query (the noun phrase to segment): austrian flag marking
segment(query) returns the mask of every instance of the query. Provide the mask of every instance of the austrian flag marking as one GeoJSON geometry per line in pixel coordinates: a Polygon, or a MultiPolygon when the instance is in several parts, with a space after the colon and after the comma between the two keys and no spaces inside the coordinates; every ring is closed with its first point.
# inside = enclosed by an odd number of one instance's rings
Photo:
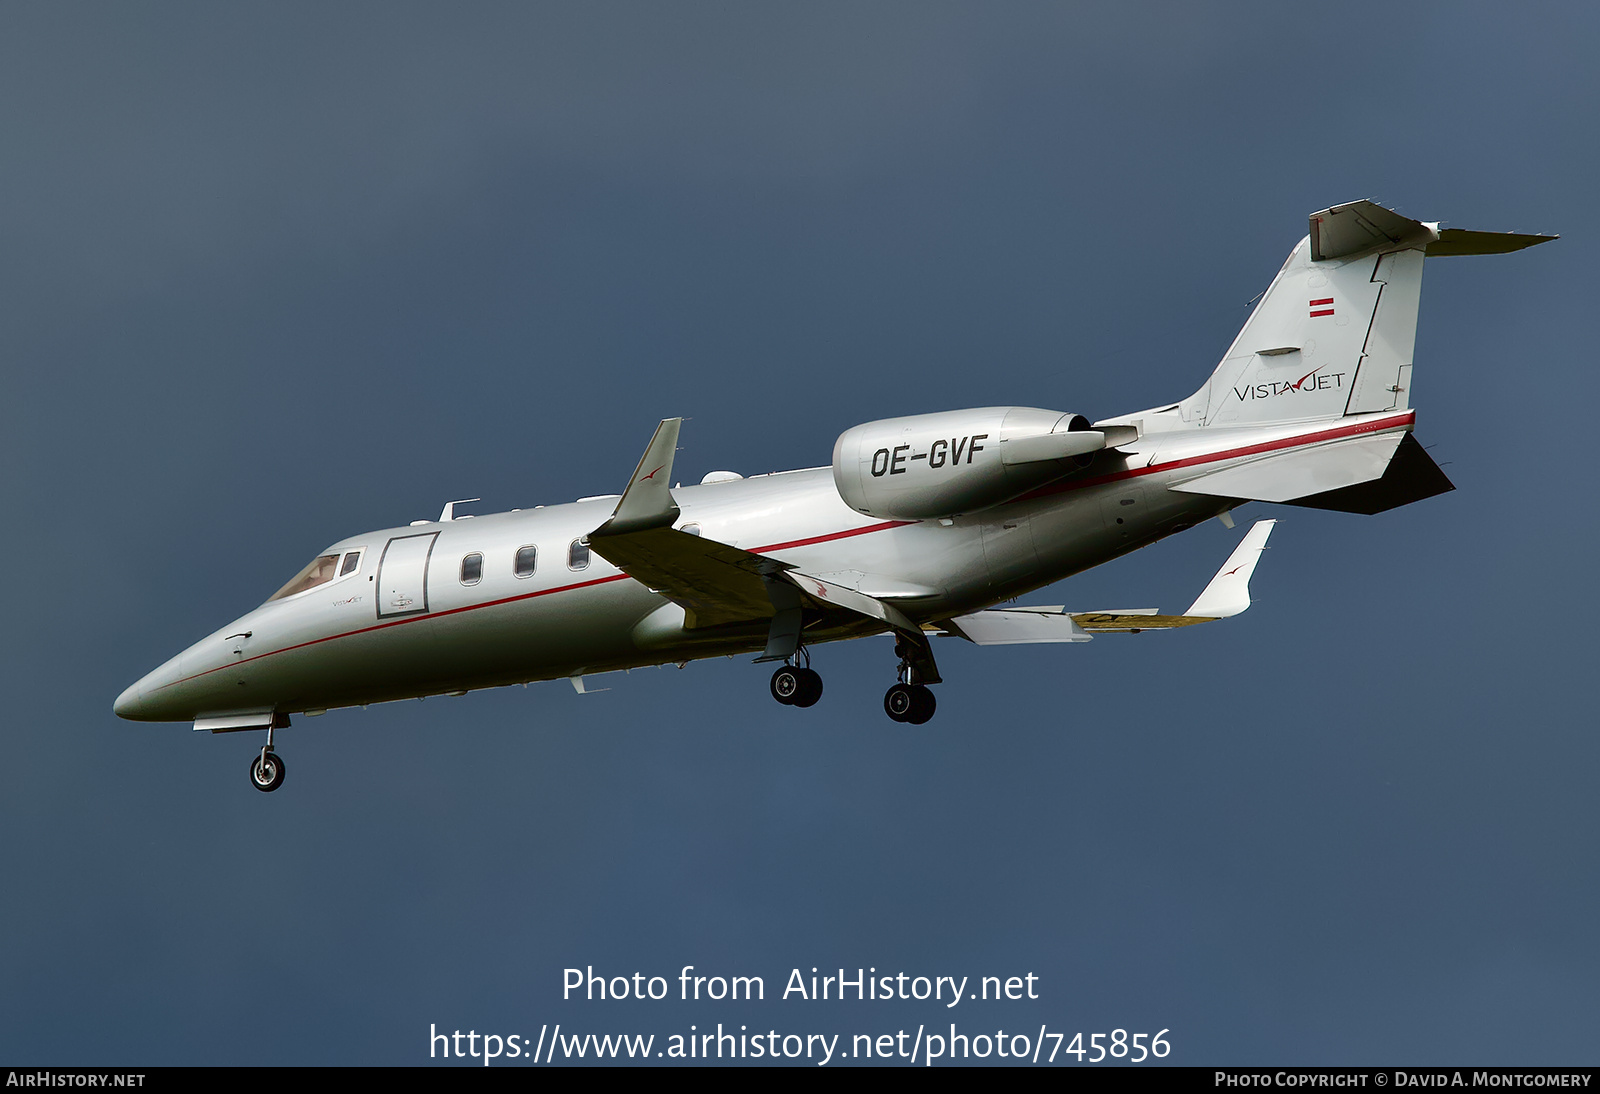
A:
{"type": "Polygon", "coordinates": [[[1334,315],[1333,298],[1320,298],[1309,300],[1310,317],[1334,315]]]}

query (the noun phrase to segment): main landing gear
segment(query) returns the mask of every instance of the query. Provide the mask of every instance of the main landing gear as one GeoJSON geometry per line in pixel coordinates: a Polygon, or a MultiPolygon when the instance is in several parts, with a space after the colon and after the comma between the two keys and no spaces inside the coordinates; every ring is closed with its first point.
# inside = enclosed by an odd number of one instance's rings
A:
{"type": "Polygon", "coordinates": [[[897,683],[886,692],[884,700],[884,710],[893,721],[920,725],[930,720],[936,709],[936,698],[927,686],[918,684],[897,683]]]}
{"type": "Polygon", "coordinates": [[[251,785],[263,792],[275,791],[283,782],[285,775],[285,766],[283,760],[273,750],[272,736],[275,726],[269,725],[267,741],[261,752],[251,763],[250,774],[251,785]]]}
{"type": "Polygon", "coordinates": [[[802,646],[797,652],[798,657],[803,657],[806,663],[803,667],[786,663],[775,671],[771,679],[770,688],[773,698],[781,704],[805,707],[813,706],[823,694],[823,682],[821,676],[809,667],[809,656],[802,646]]]}
{"type": "Polygon", "coordinates": [[[926,637],[919,635],[913,637],[900,631],[896,636],[896,652],[901,658],[897,673],[899,681],[885,692],[884,708],[889,717],[897,722],[919,725],[925,723],[933,717],[937,705],[935,696],[926,684],[941,682],[926,637]]]}
{"type": "MultiPolygon", "coordinates": [[[[938,703],[927,684],[941,682],[926,637],[897,633],[896,650],[901,659],[898,671],[898,681],[884,696],[884,710],[896,722],[922,725],[933,717],[938,703]]],[[[823,687],[822,677],[809,667],[809,655],[802,645],[772,676],[770,686],[772,697],[781,704],[808,708],[821,698],[823,687]],[[790,664],[792,660],[803,660],[804,665],[790,664]]]]}

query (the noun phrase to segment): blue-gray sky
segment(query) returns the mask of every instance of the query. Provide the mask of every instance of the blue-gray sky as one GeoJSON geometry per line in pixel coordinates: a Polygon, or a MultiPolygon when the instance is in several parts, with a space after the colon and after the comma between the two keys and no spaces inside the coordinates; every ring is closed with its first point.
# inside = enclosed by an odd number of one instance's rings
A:
{"type": "MultiPolygon", "coordinates": [[[[5,571],[17,577],[0,632],[6,754],[0,776],[0,1063],[415,1063],[427,1057],[426,1028],[680,1032],[718,1022],[845,1035],[955,1020],[964,1027],[1170,1030],[1176,1063],[1591,1062],[1600,997],[1593,638],[1593,207],[1599,16],[1591,5],[1063,5],[6,5],[0,13],[0,404],[5,571]],[[1458,491],[1376,518],[1252,505],[1240,515],[1282,517],[1245,617],[1203,630],[1004,652],[943,645],[939,717],[919,731],[887,722],[879,705],[893,658],[872,639],[817,651],[828,694],[808,713],[775,706],[762,669],[738,659],[620,677],[596,697],[556,684],[329,714],[281,734],[289,782],[269,797],[245,783],[254,738],[117,722],[112,698],[153,665],[265,597],[327,542],[480,495],[487,511],[616,490],[660,417],[686,414],[681,476],[821,465],[848,425],[903,413],[1017,402],[1105,417],[1184,397],[1203,380],[1316,208],[1361,196],[1461,227],[1562,233],[1562,241],[1514,256],[1429,263],[1417,344],[1418,431],[1458,491]],[[672,975],[683,965],[782,982],[792,967],[1040,977],[1039,1002],[980,1006],[562,1004],[562,968],[672,975]]],[[[1076,606],[1186,604],[1238,538],[1214,522],[1043,594],[1076,606]]]]}

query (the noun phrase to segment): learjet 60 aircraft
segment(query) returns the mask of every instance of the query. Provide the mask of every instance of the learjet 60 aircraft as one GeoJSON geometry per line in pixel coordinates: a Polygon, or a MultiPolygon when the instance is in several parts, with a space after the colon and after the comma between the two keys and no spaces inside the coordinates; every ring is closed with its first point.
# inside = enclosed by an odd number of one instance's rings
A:
{"type": "Polygon", "coordinates": [[[1238,614],[1249,605],[1248,581],[1274,522],[1257,522],[1196,601],[1180,616],[1149,609],[1094,611],[997,605],[1185,529],[1252,500],[1372,514],[1454,488],[1412,435],[1413,348],[1424,257],[1508,253],[1555,237],[1442,229],[1361,200],[1319,211],[1209,379],[1182,401],[1092,423],[1079,414],[1024,407],[989,407],[871,421],[838,437],[831,466],[743,478],[719,471],[688,487],[669,485],[681,418],[661,421],[624,493],[467,519],[447,504],[439,517],[334,542],[267,601],[147,674],[114,701],[115,714],[140,721],[192,721],[197,731],[265,730],[267,743],[250,765],[253,786],[271,792],[285,777],[272,737],[294,714],[566,677],[581,693],[585,675],[748,652],[777,665],[769,686],[778,703],[808,708],[823,692],[809,649],[827,642],[889,632],[900,664],[883,703],[890,719],[919,725],[934,714],[935,636],[989,644],[1088,642],[1095,634],[1181,627],[1238,614]]]}

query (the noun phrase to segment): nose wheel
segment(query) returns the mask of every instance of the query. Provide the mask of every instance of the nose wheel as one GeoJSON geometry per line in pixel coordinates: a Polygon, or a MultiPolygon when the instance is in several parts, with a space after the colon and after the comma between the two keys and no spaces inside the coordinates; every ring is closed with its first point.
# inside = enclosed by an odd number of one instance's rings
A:
{"type": "Polygon", "coordinates": [[[274,791],[282,784],[285,774],[284,760],[268,747],[253,759],[250,770],[251,783],[257,789],[264,792],[274,791]]]}
{"type": "Polygon", "coordinates": [[[263,792],[270,792],[275,790],[282,784],[285,774],[284,760],[275,753],[273,746],[273,734],[275,729],[289,724],[287,715],[274,714],[273,718],[267,729],[267,737],[264,747],[252,762],[250,770],[251,785],[263,792]]]}
{"type": "Polygon", "coordinates": [[[897,722],[921,725],[931,719],[936,709],[936,700],[932,691],[925,685],[898,683],[885,692],[884,707],[889,717],[897,722]]]}

